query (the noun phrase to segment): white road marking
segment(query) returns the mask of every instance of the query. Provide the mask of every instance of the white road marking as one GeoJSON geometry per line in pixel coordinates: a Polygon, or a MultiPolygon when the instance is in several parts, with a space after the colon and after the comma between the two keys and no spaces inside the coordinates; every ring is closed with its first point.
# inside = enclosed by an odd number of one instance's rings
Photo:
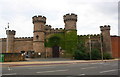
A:
{"type": "Polygon", "coordinates": [[[87,69],[96,68],[98,67],[88,67],[84,68],[80,68],[83,69],[87,69]]]}
{"type": "Polygon", "coordinates": [[[64,69],[66,70],[58,70],[48,71],[36,72],[37,73],[44,73],[55,72],[59,72],[68,71],[68,69],[64,69]]]}
{"type": "Polygon", "coordinates": [[[86,75],[84,74],[79,74],[79,76],[86,75]]]}
{"type": "Polygon", "coordinates": [[[4,75],[16,75],[16,73],[12,73],[10,74],[1,74],[4,75]]]}
{"type": "Polygon", "coordinates": [[[99,73],[104,73],[109,72],[118,71],[120,69],[114,69],[112,70],[102,71],[99,73]]]}
{"type": "Polygon", "coordinates": [[[9,66],[8,69],[8,70],[12,70],[9,66]]]}

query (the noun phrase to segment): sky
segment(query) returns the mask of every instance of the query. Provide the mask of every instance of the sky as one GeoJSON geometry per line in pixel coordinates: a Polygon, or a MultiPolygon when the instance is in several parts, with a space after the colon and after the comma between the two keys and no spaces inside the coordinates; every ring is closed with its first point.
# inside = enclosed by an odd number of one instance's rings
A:
{"type": "Polygon", "coordinates": [[[47,19],[46,24],[50,25],[54,28],[64,28],[63,15],[67,14],[68,13],[74,13],[78,15],[77,28],[77,34],[79,35],[96,34],[100,34],[100,26],[109,25],[111,26],[111,35],[118,35],[118,2],[119,0],[80,0],[0,0],[0,38],[6,38],[5,27],[7,27],[9,21],[9,24],[10,28],[8,29],[15,30],[16,32],[16,37],[32,37],[33,35],[33,28],[32,17],[36,15],[42,15],[46,17],[47,19]]]}

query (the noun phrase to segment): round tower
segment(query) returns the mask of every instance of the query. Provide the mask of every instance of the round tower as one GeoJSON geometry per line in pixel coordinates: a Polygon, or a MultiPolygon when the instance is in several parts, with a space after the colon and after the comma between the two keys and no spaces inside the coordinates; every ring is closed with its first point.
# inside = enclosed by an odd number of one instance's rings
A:
{"type": "Polygon", "coordinates": [[[103,25],[105,26],[100,26],[100,28],[102,36],[103,48],[103,52],[106,52],[111,54],[112,56],[111,43],[110,30],[110,26],[108,25],[103,25]]]}
{"type": "Polygon", "coordinates": [[[69,14],[67,14],[63,16],[64,21],[65,25],[65,30],[76,30],[76,25],[77,19],[77,15],[73,13],[69,14]]]}
{"type": "Polygon", "coordinates": [[[34,32],[33,41],[33,50],[38,53],[41,57],[44,57],[45,53],[44,55],[45,51],[44,43],[45,35],[44,28],[46,21],[46,17],[42,16],[35,16],[32,18],[34,26],[34,30],[33,34],[34,32]]]}
{"type": "Polygon", "coordinates": [[[72,54],[74,51],[75,49],[76,51],[77,39],[78,41],[77,34],[76,25],[77,19],[77,15],[72,13],[71,14],[67,14],[63,16],[64,21],[65,25],[65,49],[68,49],[67,52],[68,50],[68,53],[72,55],[72,54]],[[69,46],[68,47],[68,45],[69,45],[69,46]]]}
{"type": "Polygon", "coordinates": [[[14,38],[16,31],[14,30],[6,30],[7,37],[6,46],[6,53],[13,53],[14,51],[14,38]]]}

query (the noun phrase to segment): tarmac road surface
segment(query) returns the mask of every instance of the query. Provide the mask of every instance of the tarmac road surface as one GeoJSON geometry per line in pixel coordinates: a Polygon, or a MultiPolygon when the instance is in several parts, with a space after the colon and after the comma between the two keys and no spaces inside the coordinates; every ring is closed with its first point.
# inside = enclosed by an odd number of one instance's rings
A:
{"type": "Polygon", "coordinates": [[[24,66],[6,67],[2,67],[2,75],[66,75],[66,77],[78,76],[93,75],[118,75],[118,71],[120,71],[120,69],[118,67],[118,61],[116,60],[114,61],[103,62],[83,63],[77,63],[61,64],[56,64],[50,65],[52,64],[48,65],[50,64],[46,65],[32,65],[26,66],[28,65],[24,66]]]}

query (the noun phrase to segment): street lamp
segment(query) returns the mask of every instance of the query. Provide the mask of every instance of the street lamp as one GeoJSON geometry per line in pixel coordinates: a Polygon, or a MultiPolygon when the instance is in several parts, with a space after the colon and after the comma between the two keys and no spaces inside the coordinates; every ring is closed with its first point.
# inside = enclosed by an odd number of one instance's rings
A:
{"type": "Polygon", "coordinates": [[[90,61],[92,59],[91,54],[91,39],[89,34],[89,44],[90,50],[89,54],[90,56],[90,61]]]}
{"type": "Polygon", "coordinates": [[[38,55],[41,55],[41,53],[38,53],[38,55]]]}
{"type": "Polygon", "coordinates": [[[100,35],[100,40],[101,44],[100,42],[101,46],[101,56],[103,62],[103,49],[102,38],[102,32],[100,35]]]}

